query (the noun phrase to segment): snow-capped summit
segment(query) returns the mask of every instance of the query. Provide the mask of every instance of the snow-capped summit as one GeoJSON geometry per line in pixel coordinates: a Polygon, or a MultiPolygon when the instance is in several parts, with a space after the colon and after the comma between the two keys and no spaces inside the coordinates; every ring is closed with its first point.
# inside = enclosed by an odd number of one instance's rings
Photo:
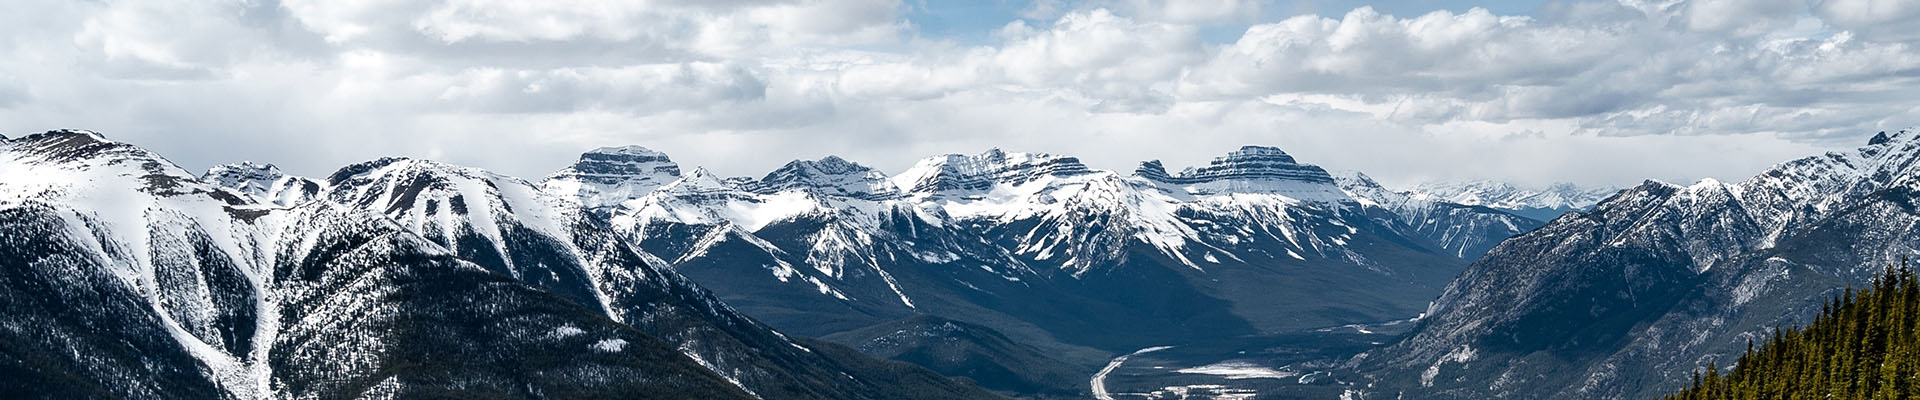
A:
{"type": "Polygon", "coordinates": [[[1357,202],[1362,210],[1381,209],[1386,213],[1368,212],[1381,220],[1385,226],[1411,236],[1424,237],[1437,243],[1442,248],[1463,259],[1476,258],[1509,237],[1538,227],[1542,221],[1485,207],[1456,204],[1411,192],[1388,189],[1365,174],[1355,171],[1344,171],[1334,175],[1339,187],[1357,202]]]}
{"type": "Polygon", "coordinates": [[[781,191],[799,189],[816,191],[826,195],[848,197],[871,200],[881,200],[899,197],[900,191],[885,173],[835,156],[828,156],[817,161],[797,160],[789,163],[758,180],[744,183],[748,190],[763,194],[769,194],[781,191]]]}
{"type": "Polygon", "coordinates": [[[658,188],[658,191],[679,194],[692,194],[731,191],[740,190],[721,178],[702,167],[698,167],[693,171],[683,176],[658,188]]]}
{"type": "MultiPolygon", "coordinates": [[[[212,167],[202,175],[203,179],[231,187],[237,188],[259,183],[263,181],[269,183],[286,175],[273,164],[257,164],[251,161],[244,161],[237,163],[220,165],[212,167]]],[[[253,185],[257,187],[261,185],[253,185]]]]}
{"type": "Polygon", "coordinates": [[[32,198],[54,201],[99,201],[101,207],[119,208],[126,206],[97,196],[83,196],[68,200],[56,200],[89,190],[109,190],[99,186],[138,182],[136,186],[110,188],[116,190],[145,192],[142,196],[169,196],[178,194],[209,193],[229,204],[243,204],[247,201],[233,194],[199,182],[192,174],[154,153],[139,147],[110,140],[95,132],[79,130],[55,130],[12,139],[0,144],[6,151],[5,158],[0,160],[0,178],[9,184],[0,187],[0,205],[32,198]]]}
{"type": "MultiPolygon", "coordinates": [[[[100,385],[120,388],[158,386],[170,392],[127,393],[115,397],[153,397],[153,393],[207,393],[209,397],[245,398],[231,395],[219,396],[198,389],[221,386],[235,393],[260,393],[266,370],[263,351],[250,357],[256,333],[273,329],[270,323],[253,324],[264,310],[250,297],[209,295],[227,287],[251,288],[269,268],[255,255],[270,253],[254,238],[261,230],[239,220],[238,215],[259,216],[235,208],[252,204],[244,195],[207,183],[155,153],[87,131],[60,130],[34,134],[0,143],[0,212],[0,242],[9,256],[0,257],[13,279],[27,279],[17,287],[39,287],[58,302],[22,303],[18,295],[3,305],[12,321],[54,321],[34,314],[57,315],[61,323],[42,322],[31,330],[33,337],[53,340],[25,345],[64,360],[55,365],[84,365],[96,374],[133,373],[122,377],[147,379],[102,379],[100,385]],[[95,359],[123,357],[123,364],[100,363],[95,359]],[[59,279],[34,282],[40,275],[59,279]],[[142,365],[123,372],[121,365],[142,365]],[[194,369],[173,369],[182,364],[194,369]],[[164,359],[153,354],[175,355],[164,359]]],[[[20,343],[19,330],[11,330],[5,341],[20,343]]]]}
{"type": "Polygon", "coordinates": [[[1019,185],[1047,176],[1069,176],[1085,174],[1093,172],[1075,157],[1038,153],[1008,153],[994,148],[978,155],[972,156],[953,154],[924,159],[908,170],[891,178],[894,184],[909,193],[924,194],[936,194],[944,192],[967,192],[984,190],[998,183],[1019,185]]]}
{"type": "Polygon", "coordinates": [[[1331,173],[1337,186],[1358,202],[1389,207],[1394,203],[1408,200],[1412,195],[1406,192],[1390,190],[1367,175],[1358,171],[1339,171],[1331,173]]]}
{"type": "MultiPolygon", "coordinates": [[[[519,278],[538,271],[537,276],[548,276],[545,270],[557,267],[555,262],[515,263],[526,246],[513,246],[514,239],[536,234],[568,241],[574,215],[557,200],[552,199],[524,180],[473,168],[431,161],[402,158],[384,158],[348,166],[331,176],[328,181],[334,188],[326,194],[330,202],[385,215],[406,229],[435,242],[470,261],[505,275],[519,278]]],[[[584,297],[573,299],[589,305],[597,304],[584,297]]]]}
{"type": "Polygon", "coordinates": [[[106,138],[103,134],[95,131],[79,129],[56,129],[34,135],[72,135],[83,136],[91,140],[101,142],[109,142],[119,144],[119,143],[106,138]]]}
{"type": "Polygon", "coordinates": [[[1891,137],[1884,131],[1879,132],[1869,140],[1868,145],[1876,145],[1885,143],[1891,140],[1891,137]]]}
{"type": "Polygon", "coordinates": [[[201,180],[236,190],[253,196],[261,202],[284,206],[293,206],[318,197],[326,188],[324,183],[308,178],[285,174],[272,164],[257,164],[250,161],[244,161],[240,163],[214,166],[200,176],[201,180]]]}
{"type": "Polygon", "coordinates": [[[543,190],[563,199],[576,199],[585,209],[603,209],[617,204],[622,201],[643,196],[657,188],[679,179],[682,171],[666,154],[640,146],[601,147],[582,154],[575,164],[552,175],[543,184],[543,190]]]}
{"type": "Polygon", "coordinates": [[[608,217],[615,227],[624,231],[643,232],[653,226],[664,224],[684,224],[707,225],[732,224],[750,230],[758,229],[769,223],[816,211],[824,207],[821,200],[804,192],[789,192],[770,195],[761,195],[747,191],[702,168],[697,169],[643,196],[627,200],[607,210],[608,217]]]}
{"type": "Polygon", "coordinates": [[[1418,185],[1412,192],[1431,199],[1467,205],[1492,207],[1543,220],[1550,220],[1567,211],[1584,210],[1622,189],[1618,187],[1586,187],[1564,182],[1538,187],[1528,187],[1499,181],[1481,180],[1482,181],[1431,182],[1418,185]]]}
{"type": "Polygon", "coordinates": [[[1351,201],[1336,185],[1331,175],[1318,166],[1298,163],[1295,159],[1278,148],[1263,146],[1245,146],[1222,157],[1217,157],[1206,166],[1186,169],[1177,174],[1168,174],[1159,161],[1144,162],[1135,175],[1163,184],[1183,187],[1187,193],[1203,195],[1246,193],[1277,194],[1304,201],[1332,203],[1351,201]]]}

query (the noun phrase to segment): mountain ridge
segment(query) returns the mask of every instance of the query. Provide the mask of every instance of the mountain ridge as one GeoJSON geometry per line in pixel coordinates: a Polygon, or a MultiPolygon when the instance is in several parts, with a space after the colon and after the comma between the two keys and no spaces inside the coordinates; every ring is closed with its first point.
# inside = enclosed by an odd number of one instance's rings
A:
{"type": "Polygon", "coordinates": [[[1071,156],[991,150],[978,154],[933,156],[892,177],[838,157],[791,162],[761,178],[722,179],[699,169],[640,197],[619,201],[602,214],[621,232],[742,310],[783,329],[860,344],[856,335],[835,335],[921,316],[945,317],[994,330],[1083,366],[1097,365],[1109,354],[1183,338],[1239,335],[1401,319],[1415,315],[1466,259],[1540,222],[1488,208],[1451,205],[1392,194],[1369,180],[1366,195],[1316,166],[1301,164],[1279,149],[1249,145],[1184,174],[1157,178],[1151,161],[1133,176],[1089,168],[1071,156]],[[1135,338],[1117,340],[1100,332],[1125,326],[1140,330],[1135,338]]]}
{"type": "MultiPolygon", "coordinates": [[[[55,131],[0,143],[0,203],[9,251],[28,255],[8,258],[10,287],[0,298],[18,319],[53,313],[26,305],[43,295],[13,291],[55,284],[90,304],[133,304],[101,313],[39,319],[59,328],[50,336],[0,329],[7,376],[45,377],[74,385],[56,393],[243,398],[431,395],[456,392],[507,397],[572,396],[597,397],[652,393],[671,398],[894,398],[910,393],[943,398],[989,398],[991,394],[903,364],[865,359],[829,344],[801,345],[731,309],[583,216],[569,224],[557,215],[524,216],[554,211],[526,181],[433,162],[391,158],[350,165],[329,177],[329,195],[288,207],[198,179],[154,153],[89,132],[55,131]],[[59,346],[122,342],[145,343],[146,352],[111,351],[77,361],[41,351],[45,338],[68,340],[59,346]],[[115,365],[145,362],[148,353],[177,372],[149,382],[115,365]],[[49,279],[49,267],[98,272],[85,280],[49,279]],[[81,328],[84,324],[126,326],[109,332],[81,328]],[[142,384],[183,387],[178,391],[155,390],[142,384]]],[[[251,179],[221,181],[250,188],[251,179]]]]}
{"type": "Polygon", "coordinates": [[[1430,199],[1469,206],[1484,206],[1504,210],[1543,221],[1553,219],[1569,211],[1581,211],[1591,207],[1608,196],[1625,188],[1608,186],[1586,187],[1566,182],[1559,182],[1543,186],[1527,186],[1492,180],[1473,181],[1443,181],[1422,183],[1407,191],[1430,199]]]}
{"type": "MultiPolygon", "coordinates": [[[[887,351],[894,355],[973,354],[955,374],[976,374],[999,390],[1060,392],[1060,371],[1097,366],[1106,356],[1153,344],[1402,319],[1418,312],[1469,257],[1540,222],[1494,210],[1419,199],[1385,189],[1369,179],[1337,177],[1271,147],[1245,146],[1200,167],[1160,178],[1147,163],[1133,175],[1089,168],[1071,156],[1004,152],[935,156],[894,177],[838,157],[794,161],[760,178],[721,178],[702,168],[683,169],[665,154],[637,146],[598,148],[538,183],[480,169],[396,156],[346,165],[321,180],[288,175],[269,164],[242,162],[192,174],[143,149],[77,131],[5,141],[11,155],[34,144],[43,165],[106,155],[117,168],[135,168],[120,178],[0,173],[0,179],[53,188],[72,183],[133,185],[158,194],[204,196],[220,203],[184,212],[191,224],[238,228],[243,236],[178,239],[153,248],[113,250],[138,256],[160,250],[204,272],[213,258],[175,254],[250,254],[242,265],[276,264],[272,279],[229,274],[214,298],[180,297],[165,304],[195,304],[168,317],[188,322],[189,355],[202,365],[230,365],[211,374],[215,387],[254,387],[233,397],[336,392],[373,384],[389,394],[439,389],[435,381],[354,369],[370,381],[316,382],[306,373],[326,370],[311,353],[349,357],[374,347],[342,341],[366,324],[309,321],[329,314],[449,318],[439,310],[406,308],[400,315],[368,311],[390,304],[445,304],[443,298],[393,295],[399,278],[454,270],[460,293],[511,293],[530,318],[623,337],[582,342],[578,334],[507,335],[491,343],[532,356],[557,343],[629,350],[667,361],[661,368],[707,371],[692,379],[717,379],[747,395],[771,398],[885,398],[912,388],[937,397],[979,397],[984,393],[919,369],[850,357],[869,327],[898,323],[950,333],[939,317],[968,328],[961,349],[923,341],[887,351]],[[270,355],[232,361],[250,337],[281,338],[315,341],[300,358],[270,355]],[[289,330],[252,334],[230,322],[278,313],[289,330]],[[1050,359],[1055,368],[1006,368],[1009,361],[1050,359]],[[352,302],[336,305],[321,288],[353,292],[352,302]],[[786,337],[781,330],[838,339],[838,344],[786,337]],[[251,308],[234,308],[244,299],[290,299],[251,308]],[[365,265],[386,259],[395,269],[365,265]]],[[[179,207],[102,197],[116,220],[179,207]]],[[[140,268],[104,265],[125,282],[151,281],[140,268]]],[[[416,344],[439,343],[403,329],[379,340],[416,344]]],[[[150,243],[146,237],[115,228],[111,243],[150,243]]],[[[526,329],[459,318],[446,320],[476,329],[526,329]]],[[[501,382],[511,382],[517,371],[465,370],[501,382]]],[[[938,368],[951,357],[900,356],[938,368]]],[[[0,198],[0,206],[36,195],[24,189],[0,198]]],[[[631,368],[617,355],[592,368],[631,368]]],[[[503,355],[462,347],[474,361],[503,355]]],[[[207,282],[212,272],[168,273],[207,282]]],[[[369,367],[406,358],[373,358],[369,367]]],[[[429,294],[456,286],[419,286],[429,294]]]]}
{"type": "Polygon", "coordinates": [[[1683,373],[1738,353],[1745,340],[1780,326],[1802,323],[1838,288],[1865,283],[1880,264],[1920,247],[1920,240],[1904,228],[1920,219],[1912,205],[1920,170],[1920,142],[1910,130],[1876,137],[1868,146],[1790,160],[1736,184],[1707,179],[1685,187],[1652,180],[1614,195],[1585,213],[1570,214],[1497,247],[1450,285],[1410,336],[1389,348],[1371,352],[1364,362],[1379,376],[1421,376],[1421,380],[1390,379],[1389,386],[1408,395],[1445,396],[1637,398],[1677,388],[1688,378],[1683,373]],[[1499,382],[1488,388],[1471,384],[1475,382],[1499,382]]]}

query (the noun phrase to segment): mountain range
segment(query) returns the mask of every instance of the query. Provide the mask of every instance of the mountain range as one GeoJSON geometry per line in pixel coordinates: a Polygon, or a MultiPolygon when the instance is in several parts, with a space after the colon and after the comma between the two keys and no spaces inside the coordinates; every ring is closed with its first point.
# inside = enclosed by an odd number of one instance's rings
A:
{"type": "Polygon", "coordinates": [[[1469,260],[1541,222],[1499,210],[1386,189],[1360,173],[1335,176],[1275,148],[1250,146],[1177,174],[1150,160],[1131,174],[1092,169],[1070,156],[1004,152],[930,157],[895,175],[835,157],[792,162],[760,178],[723,178],[699,168],[684,171],[665,154],[635,146],[597,149],[539,183],[422,159],[388,158],[349,165],[322,179],[291,176],[268,164],[239,163],[192,175],[152,152],[87,131],[54,131],[4,141],[0,193],[9,290],[0,305],[17,316],[1,339],[5,375],[68,383],[57,394],[133,397],[282,397],[399,396],[468,391],[519,397],[646,391],[687,397],[844,398],[968,398],[993,396],[974,384],[1013,395],[1084,396],[1087,385],[1059,377],[1088,374],[1111,355],[1160,344],[1408,318],[1417,314],[1469,260]],[[921,365],[874,360],[859,352],[921,365]]]}
{"type": "Polygon", "coordinates": [[[1609,186],[1589,187],[1563,182],[1542,186],[1524,186],[1500,181],[1481,180],[1477,181],[1429,182],[1420,184],[1409,191],[1425,198],[1465,205],[1490,207],[1544,221],[1554,219],[1569,211],[1583,211],[1623,188],[1609,186]]]}
{"type": "MultiPolygon", "coordinates": [[[[895,175],[835,157],[792,162],[760,178],[723,178],[698,168],[686,173],[665,154],[639,147],[597,148],[542,183],[545,192],[568,198],[735,307],[784,331],[870,349],[894,333],[870,329],[876,326],[922,327],[917,318],[932,316],[975,326],[1033,348],[1031,354],[981,354],[981,359],[1053,359],[1061,364],[1042,368],[1002,365],[1006,370],[1090,370],[1114,354],[1160,344],[1408,318],[1416,314],[1469,261],[1506,238],[1537,226],[1540,222],[1492,208],[1461,205],[1387,189],[1361,174],[1334,176],[1272,147],[1248,146],[1205,165],[1170,174],[1158,161],[1144,162],[1132,175],[1093,169],[1069,156],[998,151],[930,157],[895,175]]],[[[1086,387],[1036,375],[1006,379],[974,376],[989,388],[1012,390],[1050,383],[1052,393],[1077,393],[1086,387]]],[[[953,366],[918,360],[934,370],[954,370],[953,366]]],[[[888,344],[888,354],[914,353],[888,344]]],[[[999,348],[976,342],[969,349],[999,348]]]]}
{"type": "Polygon", "coordinates": [[[1679,389],[1699,367],[1730,364],[1748,341],[1811,318],[1838,290],[1867,281],[1920,243],[1907,227],[1920,223],[1920,133],[1881,133],[1863,147],[1785,162],[1742,182],[1644,183],[1606,196],[1565,184],[1537,190],[1482,182],[1391,190],[1359,172],[1330,173],[1273,147],[1247,146],[1178,173],[1150,160],[1128,174],[1091,168],[1070,156],[999,151],[929,157],[893,175],[839,157],[793,161],[761,177],[720,177],[640,146],[598,148],[538,182],[427,160],[387,158],[348,165],[322,179],[290,175],[269,164],[237,163],[192,174],[155,153],[87,131],[54,131],[0,141],[0,308],[10,315],[0,331],[0,396],[13,397],[269,398],[412,397],[460,393],[502,397],[831,398],[1072,398],[1090,395],[1085,378],[1109,358],[1167,346],[1413,319],[1411,332],[1348,360],[1338,379],[1360,398],[1643,398],[1679,389]],[[1544,223],[1523,214],[1555,211],[1544,223]]]}
{"type": "Polygon", "coordinates": [[[321,179],[288,175],[272,165],[242,162],[191,174],[156,153],[88,131],[62,130],[0,140],[0,312],[0,397],[30,398],[618,397],[679,398],[1077,398],[1093,394],[1085,379],[1110,358],[1182,344],[1327,331],[1331,327],[1411,321],[1411,331],[1315,375],[1359,398],[1647,398],[1682,388],[1698,368],[1729,365],[1749,341],[1809,320],[1832,297],[1920,247],[1920,133],[1880,133],[1862,147],[1784,162],[1742,182],[1645,183],[1606,195],[1567,184],[1535,189],[1483,182],[1391,190],[1359,172],[1330,173],[1273,147],[1247,146],[1177,173],[1152,160],[1127,173],[1090,168],[1071,156],[999,151],[930,157],[892,175],[839,157],[794,161],[760,177],[720,177],[640,146],[598,148],[538,182],[429,160],[386,158],[348,165],[321,179]]]}
{"type": "Polygon", "coordinates": [[[1865,147],[1791,160],[1738,183],[1708,179],[1687,186],[1651,181],[1610,196],[1587,212],[1568,214],[1494,248],[1451,283],[1408,337],[1355,359],[1356,368],[1377,381],[1373,394],[1389,398],[1649,398],[1684,387],[1693,372],[1711,365],[1729,367],[1750,341],[1761,342],[1778,327],[1804,324],[1847,287],[1862,287],[1884,268],[1920,248],[1913,226],[1920,220],[1920,133],[1878,133],[1865,147]]]}
{"type": "Polygon", "coordinates": [[[152,152],[84,131],[57,131],[0,141],[0,308],[8,315],[0,333],[0,394],[9,398],[346,398],[482,397],[811,398],[992,398],[991,392],[905,364],[876,360],[831,343],[788,337],[734,310],[587,215],[545,195],[528,182],[472,169],[419,160],[385,159],[347,166],[324,181],[278,176],[272,167],[238,165],[195,176],[152,152]]]}

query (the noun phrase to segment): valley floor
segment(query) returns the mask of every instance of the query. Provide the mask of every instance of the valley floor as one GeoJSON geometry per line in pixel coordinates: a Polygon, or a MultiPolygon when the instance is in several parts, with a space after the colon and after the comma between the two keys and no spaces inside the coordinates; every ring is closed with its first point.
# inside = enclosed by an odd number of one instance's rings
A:
{"type": "Polygon", "coordinates": [[[1377,324],[1340,326],[1292,333],[1243,337],[1212,342],[1152,347],[1114,358],[1089,380],[1094,397],[1101,400],[1140,399],[1232,399],[1271,398],[1310,398],[1325,399],[1346,398],[1355,393],[1355,376],[1342,368],[1352,357],[1395,339],[1413,325],[1409,320],[1399,320],[1377,324]]]}
{"type": "Polygon", "coordinates": [[[1143,354],[1172,348],[1172,346],[1155,346],[1141,349],[1126,355],[1116,357],[1097,373],[1091,377],[1090,382],[1092,392],[1095,398],[1101,400],[1113,400],[1113,398],[1106,388],[1106,379],[1109,374],[1120,367],[1131,357],[1143,354]]]}

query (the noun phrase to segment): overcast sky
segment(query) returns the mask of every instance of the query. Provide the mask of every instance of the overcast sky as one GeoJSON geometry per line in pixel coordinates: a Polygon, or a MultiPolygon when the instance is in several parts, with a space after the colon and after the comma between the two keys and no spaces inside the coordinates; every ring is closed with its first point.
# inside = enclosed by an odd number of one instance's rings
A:
{"type": "Polygon", "coordinates": [[[1001,149],[1076,155],[1096,167],[1129,171],[1141,160],[1161,159],[1177,170],[1249,143],[1279,146],[1305,162],[1363,171],[1396,186],[1427,180],[1488,178],[1530,183],[1630,184],[1649,177],[1685,183],[1706,176],[1738,181],[1777,161],[1863,144],[1874,132],[1920,125],[1920,5],[1914,0],[1491,1],[1476,5],[1436,0],[1111,0],[906,0],[380,1],[376,0],[126,1],[11,0],[0,14],[0,133],[15,135],[57,128],[89,129],[159,151],[191,170],[239,160],[269,161],[298,174],[322,176],[345,164],[394,154],[432,158],[538,180],[594,146],[639,144],[667,152],[685,167],[703,166],[723,175],[761,175],[790,160],[835,155],[896,172],[929,155],[1001,149]]]}

